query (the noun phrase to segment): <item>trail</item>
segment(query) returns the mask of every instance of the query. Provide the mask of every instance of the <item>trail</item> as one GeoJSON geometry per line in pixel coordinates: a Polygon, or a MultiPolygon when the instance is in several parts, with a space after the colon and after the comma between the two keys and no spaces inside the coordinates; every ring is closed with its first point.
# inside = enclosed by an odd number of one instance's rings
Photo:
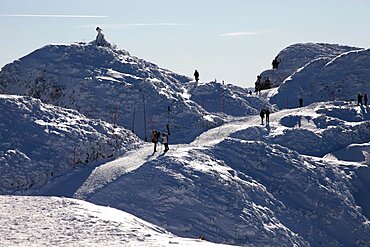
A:
{"type": "MultiPolygon", "coordinates": [[[[92,167],[77,168],[76,170],[66,176],[56,179],[35,194],[40,195],[47,195],[71,197],[81,199],[86,199],[95,192],[125,174],[134,171],[147,162],[154,159],[160,159],[162,155],[162,145],[158,145],[158,152],[153,154],[153,145],[148,143],[137,149],[128,152],[123,156],[109,162],[92,167]]],[[[166,155],[170,155],[179,151],[183,151],[193,148],[210,147],[216,145],[232,134],[236,132],[252,126],[262,126],[259,116],[249,116],[234,120],[230,122],[215,128],[206,131],[189,144],[170,145],[170,149],[166,155]]],[[[270,114],[270,123],[276,125],[273,122],[281,116],[290,112],[297,111],[297,109],[289,109],[270,114]]]]}

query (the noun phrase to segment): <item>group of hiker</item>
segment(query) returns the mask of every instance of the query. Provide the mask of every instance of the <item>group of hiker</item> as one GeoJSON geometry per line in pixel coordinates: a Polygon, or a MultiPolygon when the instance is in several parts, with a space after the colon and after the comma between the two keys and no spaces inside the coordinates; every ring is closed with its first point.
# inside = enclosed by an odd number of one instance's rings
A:
{"type": "Polygon", "coordinates": [[[260,112],[261,123],[263,126],[264,122],[264,118],[266,118],[266,125],[269,125],[270,121],[269,117],[270,115],[270,110],[268,109],[262,109],[260,112]]]}
{"type": "Polygon", "coordinates": [[[358,105],[362,105],[360,106],[364,105],[367,106],[368,100],[367,93],[363,93],[365,94],[363,96],[360,92],[358,95],[358,105]]]}
{"type": "Polygon", "coordinates": [[[260,93],[262,89],[263,90],[266,89],[270,89],[271,87],[271,82],[269,78],[270,77],[262,78],[260,74],[259,76],[258,74],[257,79],[255,83],[255,93],[260,93]]]}
{"type": "Polygon", "coordinates": [[[157,152],[157,143],[161,141],[164,146],[164,153],[165,153],[169,150],[168,139],[168,134],[164,132],[162,134],[158,131],[157,130],[153,130],[152,132],[152,136],[151,140],[153,144],[154,142],[154,151],[153,153],[157,152]]]}

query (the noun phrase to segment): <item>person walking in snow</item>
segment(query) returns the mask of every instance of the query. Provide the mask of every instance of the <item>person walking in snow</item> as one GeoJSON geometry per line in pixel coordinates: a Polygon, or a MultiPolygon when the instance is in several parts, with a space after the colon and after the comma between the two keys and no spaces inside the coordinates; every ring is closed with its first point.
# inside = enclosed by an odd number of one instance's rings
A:
{"type": "Polygon", "coordinates": [[[261,82],[262,84],[261,80],[261,76],[259,75],[258,74],[257,79],[255,83],[255,92],[256,94],[260,93],[261,89],[261,82]]]}
{"type": "Polygon", "coordinates": [[[278,57],[277,55],[272,62],[272,67],[273,69],[277,69],[279,64],[278,57]]]}
{"type": "Polygon", "coordinates": [[[153,152],[154,154],[157,150],[156,151],[158,141],[159,141],[160,136],[160,132],[155,130],[155,131],[152,132],[152,141],[154,144],[154,152],[153,152]]]}
{"type": "Polygon", "coordinates": [[[299,107],[303,107],[303,99],[301,96],[299,99],[299,107]]]}
{"type": "Polygon", "coordinates": [[[269,125],[269,120],[270,110],[268,109],[265,110],[266,120],[266,124],[269,125]]]}
{"type": "Polygon", "coordinates": [[[168,141],[168,135],[166,133],[162,133],[162,142],[164,145],[165,146],[164,153],[168,151],[169,150],[168,141]]]}
{"type": "Polygon", "coordinates": [[[362,101],[363,96],[359,93],[358,96],[358,106],[363,104],[362,101]]]}
{"type": "Polygon", "coordinates": [[[260,112],[261,124],[264,124],[265,111],[263,108],[260,112]]]}
{"type": "Polygon", "coordinates": [[[197,83],[199,80],[199,72],[196,70],[195,69],[194,76],[197,83]]]}
{"type": "Polygon", "coordinates": [[[364,105],[367,106],[368,100],[367,93],[365,93],[363,97],[364,99],[364,105]]]}

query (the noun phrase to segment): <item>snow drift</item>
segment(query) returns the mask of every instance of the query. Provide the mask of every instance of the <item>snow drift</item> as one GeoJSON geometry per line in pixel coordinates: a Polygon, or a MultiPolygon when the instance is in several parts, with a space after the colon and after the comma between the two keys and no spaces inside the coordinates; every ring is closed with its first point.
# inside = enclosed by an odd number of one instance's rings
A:
{"type": "Polygon", "coordinates": [[[121,211],[107,207],[97,206],[86,202],[73,199],[50,197],[34,197],[0,196],[0,222],[2,227],[0,229],[0,245],[5,246],[120,246],[134,247],[141,246],[145,247],[188,246],[227,246],[199,240],[180,238],[154,225],[121,211]]]}

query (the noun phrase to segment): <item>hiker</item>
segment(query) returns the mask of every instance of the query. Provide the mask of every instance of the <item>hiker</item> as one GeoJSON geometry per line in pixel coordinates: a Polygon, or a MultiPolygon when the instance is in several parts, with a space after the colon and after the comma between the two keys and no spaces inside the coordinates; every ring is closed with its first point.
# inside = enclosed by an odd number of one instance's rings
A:
{"type": "Polygon", "coordinates": [[[358,97],[358,105],[363,105],[362,100],[363,97],[359,92],[358,97]]]}
{"type": "Polygon", "coordinates": [[[164,152],[167,152],[169,150],[168,143],[168,135],[166,133],[162,133],[162,143],[163,143],[165,147],[164,152]]]}
{"type": "Polygon", "coordinates": [[[261,122],[261,124],[264,124],[264,120],[263,122],[265,116],[265,112],[263,108],[260,112],[261,122]]]}
{"type": "Polygon", "coordinates": [[[265,110],[266,120],[266,124],[269,125],[269,120],[270,110],[268,109],[265,110]]]}
{"type": "Polygon", "coordinates": [[[160,134],[160,132],[155,130],[155,131],[152,132],[152,141],[154,144],[154,152],[153,152],[154,154],[157,150],[156,151],[157,144],[159,140],[160,134]]]}
{"type": "Polygon", "coordinates": [[[367,93],[365,93],[363,97],[364,99],[364,105],[367,106],[368,100],[367,93]]]}
{"type": "Polygon", "coordinates": [[[279,64],[278,57],[277,55],[272,62],[272,67],[273,69],[277,69],[279,64]]]}
{"type": "Polygon", "coordinates": [[[303,99],[301,96],[299,99],[299,107],[303,107],[303,99]]]}
{"type": "Polygon", "coordinates": [[[96,30],[98,33],[96,37],[96,45],[100,46],[104,46],[105,44],[104,34],[101,32],[103,31],[100,27],[96,27],[96,30]]]}
{"type": "Polygon", "coordinates": [[[271,82],[269,78],[270,77],[267,77],[264,82],[263,85],[263,89],[270,89],[271,87],[271,82]]]}
{"type": "Polygon", "coordinates": [[[199,80],[199,72],[196,70],[195,69],[194,76],[197,83],[199,80]]]}
{"type": "Polygon", "coordinates": [[[261,86],[261,82],[262,84],[261,80],[261,76],[259,75],[258,74],[257,79],[255,83],[255,92],[256,94],[260,93],[261,89],[260,90],[261,86]]]}

